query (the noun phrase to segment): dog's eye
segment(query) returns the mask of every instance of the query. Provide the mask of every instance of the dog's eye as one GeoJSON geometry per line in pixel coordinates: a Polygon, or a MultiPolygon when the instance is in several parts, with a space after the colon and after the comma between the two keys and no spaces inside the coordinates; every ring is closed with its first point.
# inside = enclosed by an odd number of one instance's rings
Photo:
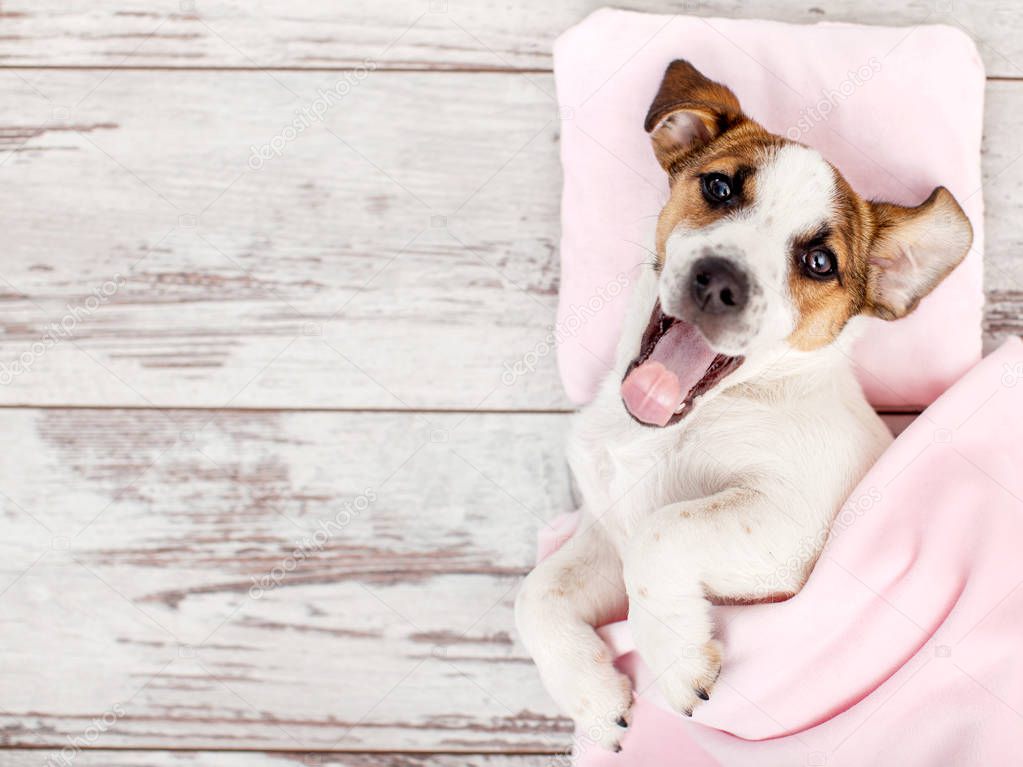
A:
{"type": "Polygon", "coordinates": [[[825,279],[835,276],[837,269],[836,257],[828,250],[821,248],[817,248],[808,251],[803,255],[802,262],[806,273],[810,276],[819,279],[825,279]]]}
{"type": "Polygon", "coordinates": [[[707,201],[713,204],[727,203],[732,197],[733,193],[731,180],[725,175],[721,173],[712,173],[702,176],[702,191],[707,201]]]}

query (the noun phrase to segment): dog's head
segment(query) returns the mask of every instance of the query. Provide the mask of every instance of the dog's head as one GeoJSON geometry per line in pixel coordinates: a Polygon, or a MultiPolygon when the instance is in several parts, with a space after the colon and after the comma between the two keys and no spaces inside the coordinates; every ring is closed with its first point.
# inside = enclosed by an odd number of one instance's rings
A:
{"type": "Polygon", "coordinates": [[[735,95],[682,60],[671,63],[645,121],[656,156],[670,178],[670,196],[660,215],[656,231],[657,301],[634,360],[629,364],[620,390],[627,409],[640,422],[661,427],[682,420],[698,400],[718,391],[745,364],[793,349],[809,353],[833,343],[851,318],[863,314],[891,320],[906,316],[965,256],[973,239],[970,223],[951,194],[940,186],[920,205],[912,208],[861,199],[830,163],[812,149],[768,132],[743,114],[735,95]]]}

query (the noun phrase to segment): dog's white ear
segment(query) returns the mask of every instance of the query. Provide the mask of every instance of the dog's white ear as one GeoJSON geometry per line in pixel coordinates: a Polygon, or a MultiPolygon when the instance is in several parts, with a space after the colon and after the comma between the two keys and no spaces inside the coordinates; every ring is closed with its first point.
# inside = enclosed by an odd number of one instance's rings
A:
{"type": "Polygon", "coordinates": [[[730,89],[705,77],[686,60],[675,60],[667,67],[657,94],[647,114],[644,127],[650,135],[655,153],[661,165],[670,173],[678,160],[687,153],[711,140],[744,119],[738,100],[730,89]]]}
{"type": "Polygon", "coordinates": [[[870,247],[866,302],[867,312],[883,319],[890,320],[902,317],[913,311],[921,299],[932,291],[965,257],[972,243],[972,228],[968,219],[951,193],[945,187],[939,187],[918,207],[905,207],[888,203],[870,202],[878,226],[870,247]]]}

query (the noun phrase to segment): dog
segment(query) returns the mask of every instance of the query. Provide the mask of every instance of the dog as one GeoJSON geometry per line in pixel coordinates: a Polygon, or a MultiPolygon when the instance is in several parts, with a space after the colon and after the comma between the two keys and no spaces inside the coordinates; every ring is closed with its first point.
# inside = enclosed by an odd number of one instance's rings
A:
{"type": "Polygon", "coordinates": [[[787,599],[798,592],[815,564],[840,505],[892,439],[855,379],[848,349],[863,315],[891,321],[905,316],[961,262],[973,241],[970,223],[953,196],[941,186],[916,208],[864,200],[818,152],[770,132],[744,114],[734,93],[681,59],[669,65],[644,123],[657,159],[668,176],[670,193],[656,223],[655,260],[635,285],[612,369],[594,401],[573,418],[567,456],[580,497],[582,514],[577,533],[527,577],[515,601],[516,625],[549,693],[591,742],[617,751],[631,719],[632,689],[593,627],[626,616],[636,645],[669,707],[688,717],[710,695],[721,668],[723,646],[714,636],[711,605],[787,599]]]}

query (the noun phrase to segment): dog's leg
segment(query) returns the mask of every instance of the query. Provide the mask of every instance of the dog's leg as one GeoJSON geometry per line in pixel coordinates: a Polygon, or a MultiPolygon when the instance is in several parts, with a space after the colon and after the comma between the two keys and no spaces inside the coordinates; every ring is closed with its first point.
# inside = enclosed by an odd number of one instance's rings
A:
{"type": "Polygon", "coordinates": [[[819,550],[817,527],[805,515],[793,514],[768,493],[734,487],[703,499],[673,504],[656,511],[634,532],[624,556],[624,575],[629,597],[629,623],[640,655],[651,668],[663,695],[674,709],[689,716],[701,699],[706,700],[721,668],[721,646],[714,638],[708,596],[736,599],[762,599],[769,596],[790,596],[798,591],[819,550]]]}
{"type": "Polygon", "coordinates": [[[624,614],[626,597],[619,556],[602,530],[584,517],[579,530],[563,547],[539,564],[527,578],[516,600],[516,623],[522,640],[535,661],[546,688],[559,706],[574,719],[586,740],[616,751],[629,717],[632,700],[630,680],[614,668],[610,650],[592,628],[624,614]]]}

